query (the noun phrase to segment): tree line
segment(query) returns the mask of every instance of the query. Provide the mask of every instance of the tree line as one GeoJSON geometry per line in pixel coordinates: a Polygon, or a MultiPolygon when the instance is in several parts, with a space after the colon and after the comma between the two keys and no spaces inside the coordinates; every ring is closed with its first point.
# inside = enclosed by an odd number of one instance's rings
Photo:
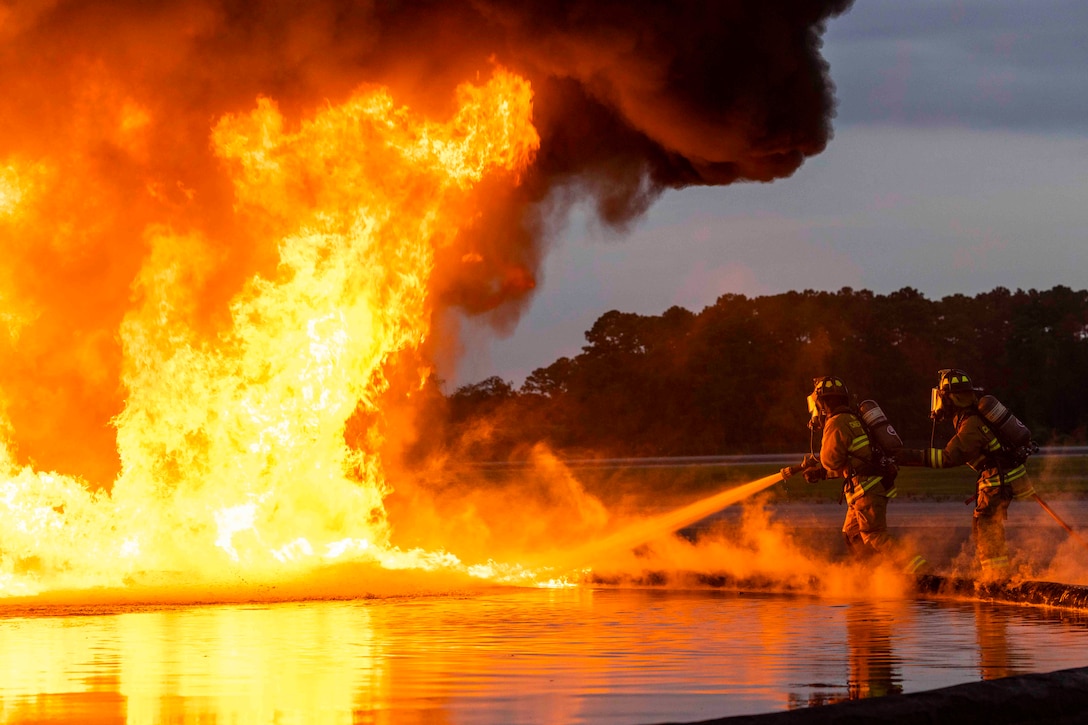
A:
{"type": "MultiPolygon", "coordinates": [[[[974,296],[954,295],[932,301],[911,287],[885,295],[845,287],[837,292],[806,291],[756,297],[728,293],[698,313],[674,306],[658,316],[606,311],[585,334],[587,344],[572,358],[564,357],[533,371],[519,388],[497,376],[461,387],[441,400],[440,430],[430,431],[463,457],[478,460],[506,459],[540,441],[566,456],[612,457],[747,454],[793,452],[809,449],[806,400],[815,376],[840,375],[858,400],[876,399],[908,445],[927,446],[935,433],[928,415],[930,390],[941,368],[961,368],[1009,407],[1030,429],[1039,444],[1085,443],[1088,414],[1088,291],[1059,286],[1046,291],[997,289],[974,296]]],[[[936,443],[941,446],[952,430],[938,429],[936,443]]]]}

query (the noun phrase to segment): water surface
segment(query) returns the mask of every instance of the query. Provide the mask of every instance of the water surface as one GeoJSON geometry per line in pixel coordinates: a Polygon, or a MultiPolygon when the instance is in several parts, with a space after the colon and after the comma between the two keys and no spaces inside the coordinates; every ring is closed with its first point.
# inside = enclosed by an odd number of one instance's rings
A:
{"type": "Polygon", "coordinates": [[[0,611],[0,721],[11,723],[450,723],[654,723],[773,711],[856,697],[915,691],[1019,673],[1046,671],[1088,664],[1088,627],[1077,613],[980,603],[924,600],[834,602],[815,598],[694,591],[583,588],[570,590],[502,589],[460,595],[319,602],[88,610],[0,611]]]}

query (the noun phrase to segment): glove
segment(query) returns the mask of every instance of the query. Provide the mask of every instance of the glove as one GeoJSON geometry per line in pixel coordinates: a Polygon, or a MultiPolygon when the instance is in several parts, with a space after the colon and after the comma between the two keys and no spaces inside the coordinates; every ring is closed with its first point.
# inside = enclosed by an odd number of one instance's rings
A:
{"type": "Polygon", "coordinates": [[[903,448],[894,453],[894,462],[900,466],[912,466],[919,467],[924,465],[924,452],[920,450],[908,449],[903,448]]]}
{"type": "Polygon", "coordinates": [[[827,478],[827,471],[821,466],[817,466],[815,467],[811,467],[806,469],[803,474],[806,481],[811,484],[827,478]]]}
{"type": "Polygon", "coordinates": [[[807,454],[803,459],[801,463],[801,468],[806,469],[816,467],[821,465],[819,459],[814,456],[815,455],[807,454]]]}

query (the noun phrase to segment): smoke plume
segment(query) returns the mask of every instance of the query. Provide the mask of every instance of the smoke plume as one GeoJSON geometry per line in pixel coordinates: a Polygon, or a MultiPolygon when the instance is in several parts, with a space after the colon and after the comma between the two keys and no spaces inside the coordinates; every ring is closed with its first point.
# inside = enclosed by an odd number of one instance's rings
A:
{"type": "MultiPolygon", "coordinates": [[[[560,0],[527,3],[508,0],[318,0],[314,2],[219,0],[21,0],[0,5],[0,249],[0,400],[19,459],[107,483],[117,470],[111,421],[124,407],[117,329],[133,302],[133,288],[160,228],[193,238],[197,273],[173,282],[192,289],[190,317],[209,337],[224,324],[226,303],[247,279],[275,270],[278,252],[260,220],[241,214],[208,139],[218,118],[252,110],[258,98],[272,98],[289,124],[369,83],[389,86],[397,101],[425,114],[449,114],[456,85],[506,67],[531,82],[540,150],[518,186],[485,189],[492,201],[484,215],[456,243],[439,251],[431,287],[441,306],[489,316],[495,325],[509,327],[535,288],[549,230],[571,201],[590,198],[604,222],[621,228],[644,212],[664,189],[784,178],[827,145],[834,106],[827,66],[819,52],[824,24],[850,6],[850,0],[679,2],[560,0]]],[[[448,344],[454,331],[438,330],[436,345],[448,344]]]]}

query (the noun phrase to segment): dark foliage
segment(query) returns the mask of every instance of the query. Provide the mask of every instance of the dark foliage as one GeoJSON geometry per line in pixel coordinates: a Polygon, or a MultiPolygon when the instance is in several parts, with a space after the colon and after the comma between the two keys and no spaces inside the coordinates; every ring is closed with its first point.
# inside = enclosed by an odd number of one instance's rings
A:
{"type": "Polygon", "coordinates": [[[968,371],[977,383],[1004,402],[1030,428],[1039,443],[1084,442],[1088,416],[1088,292],[1060,286],[1047,291],[998,289],[972,297],[955,295],[931,301],[910,287],[885,295],[845,288],[835,293],[804,291],[749,299],[742,295],[725,295],[697,314],[676,306],[655,317],[609,310],[588,330],[582,353],[533,371],[519,391],[498,377],[460,388],[450,396],[443,438],[453,446],[484,419],[495,434],[483,440],[476,436],[468,456],[499,460],[541,440],[567,456],[649,456],[789,452],[808,448],[806,398],[814,377],[831,374],[845,378],[857,400],[876,399],[909,445],[928,445],[934,429],[928,416],[929,394],[939,368],[956,367],[968,371]]]}

